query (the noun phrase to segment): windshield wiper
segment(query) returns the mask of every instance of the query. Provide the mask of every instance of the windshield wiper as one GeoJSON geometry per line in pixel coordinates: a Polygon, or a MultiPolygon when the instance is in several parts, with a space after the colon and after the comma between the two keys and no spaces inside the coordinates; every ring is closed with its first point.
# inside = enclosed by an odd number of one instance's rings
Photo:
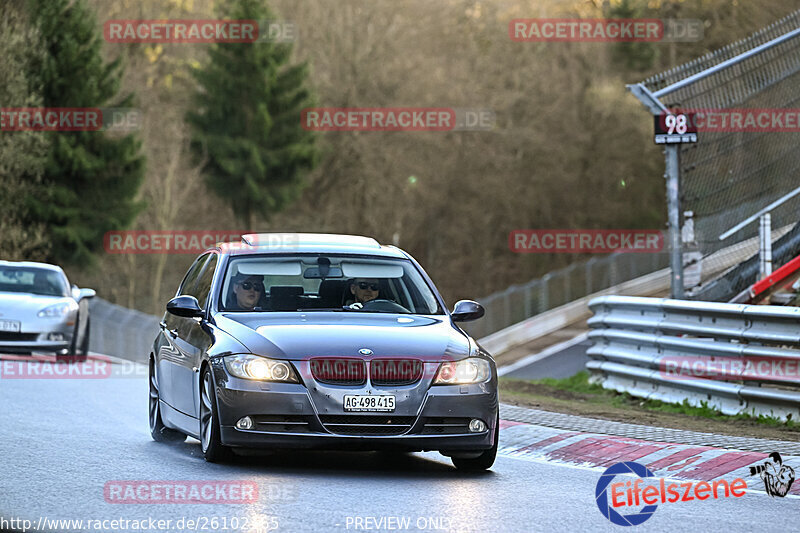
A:
{"type": "Polygon", "coordinates": [[[317,311],[322,312],[334,312],[357,311],[361,311],[358,309],[354,309],[347,307],[333,307],[331,308],[302,308],[295,310],[298,312],[313,312],[317,311]]]}

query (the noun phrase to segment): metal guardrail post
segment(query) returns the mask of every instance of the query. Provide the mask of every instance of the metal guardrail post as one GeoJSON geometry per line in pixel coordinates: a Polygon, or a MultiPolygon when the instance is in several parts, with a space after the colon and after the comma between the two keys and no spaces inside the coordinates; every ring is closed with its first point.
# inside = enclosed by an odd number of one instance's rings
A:
{"type": "Polygon", "coordinates": [[[768,212],[760,216],[759,227],[759,279],[762,279],[772,273],[772,253],[771,230],[771,216],[768,212]]]}

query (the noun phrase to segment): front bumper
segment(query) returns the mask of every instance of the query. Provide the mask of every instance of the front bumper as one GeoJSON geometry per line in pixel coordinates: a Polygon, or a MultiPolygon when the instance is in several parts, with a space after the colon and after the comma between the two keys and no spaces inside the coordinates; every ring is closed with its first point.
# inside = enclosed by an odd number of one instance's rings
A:
{"type": "Polygon", "coordinates": [[[0,353],[21,354],[29,354],[35,352],[41,352],[63,354],[67,354],[72,341],[73,329],[67,331],[55,331],[43,333],[24,333],[15,338],[8,337],[0,340],[0,353]],[[62,336],[62,340],[50,340],[50,335],[59,332],[62,336]]]}
{"type": "Polygon", "coordinates": [[[7,313],[6,318],[20,323],[20,332],[0,332],[0,353],[21,354],[28,354],[39,352],[51,354],[55,353],[60,355],[67,354],[71,345],[76,328],[75,324],[77,319],[75,313],[59,317],[33,317],[22,314],[14,315],[7,313]]]}
{"type": "Polygon", "coordinates": [[[372,389],[375,394],[395,394],[398,399],[396,412],[344,412],[339,398],[345,393],[362,393],[346,387],[309,384],[312,390],[301,384],[265,383],[235,378],[227,373],[219,361],[211,365],[214,370],[222,443],[229,446],[273,449],[292,448],[428,451],[474,451],[492,448],[499,405],[496,376],[482,384],[429,387],[426,382],[407,387],[372,389]],[[236,421],[248,415],[256,422],[254,429],[242,430],[235,427],[236,421]],[[470,432],[467,425],[475,417],[485,422],[488,429],[478,433],[470,432]]]}

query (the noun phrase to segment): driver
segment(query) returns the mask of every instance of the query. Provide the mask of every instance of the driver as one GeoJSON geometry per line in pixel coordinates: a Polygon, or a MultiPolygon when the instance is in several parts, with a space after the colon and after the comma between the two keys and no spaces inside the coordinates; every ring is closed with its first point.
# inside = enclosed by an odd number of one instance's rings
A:
{"type": "Polygon", "coordinates": [[[379,284],[377,279],[371,278],[355,278],[350,285],[350,291],[354,298],[354,303],[360,303],[362,304],[377,299],[379,296],[379,284]]]}
{"type": "Polygon", "coordinates": [[[233,292],[235,296],[235,308],[241,310],[254,310],[264,293],[263,276],[238,274],[232,278],[233,284],[233,292]]]}

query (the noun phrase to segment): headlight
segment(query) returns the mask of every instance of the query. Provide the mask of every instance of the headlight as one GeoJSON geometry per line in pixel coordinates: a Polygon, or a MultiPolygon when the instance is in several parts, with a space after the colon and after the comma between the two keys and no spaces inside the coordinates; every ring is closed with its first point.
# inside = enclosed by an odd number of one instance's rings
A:
{"type": "Polygon", "coordinates": [[[41,318],[49,318],[62,317],[67,315],[71,311],[71,306],[67,303],[62,303],[49,306],[44,308],[37,313],[37,316],[41,318]]]}
{"type": "Polygon", "coordinates": [[[270,381],[300,383],[292,367],[287,361],[275,360],[251,354],[227,356],[224,359],[227,370],[234,376],[239,378],[263,381],[270,381]]]}
{"type": "Polygon", "coordinates": [[[491,367],[487,360],[480,358],[469,358],[459,361],[441,363],[433,384],[437,385],[466,384],[485,382],[491,377],[491,367]]]}

